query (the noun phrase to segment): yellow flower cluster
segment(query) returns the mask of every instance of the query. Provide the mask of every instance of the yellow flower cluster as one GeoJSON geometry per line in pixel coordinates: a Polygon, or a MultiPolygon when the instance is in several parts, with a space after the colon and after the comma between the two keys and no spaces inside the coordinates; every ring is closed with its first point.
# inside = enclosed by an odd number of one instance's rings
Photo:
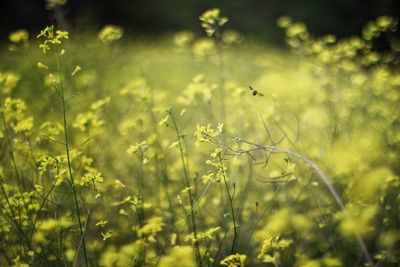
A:
{"type": "Polygon", "coordinates": [[[29,40],[29,32],[25,29],[21,29],[16,31],[15,31],[9,34],[9,40],[13,43],[17,44],[21,44],[21,43],[26,46],[28,44],[29,40]]]}
{"type": "Polygon", "coordinates": [[[228,18],[220,15],[220,9],[214,8],[216,9],[211,9],[204,12],[199,18],[201,22],[201,26],[203,27],[206,32],[208,36],[212,36],[216,35],[218,37],[220,29],[220,27],[227,23],[228,22],[228,18]]]}
{"type": "Polygon", "coordinates": [[[57,30],[54,29],[54,26],[48,26],[43,30],[41,30],[40,34],[37,35],[37,38],[45,38],[44,42],[39,45],[39,48],[42,49],[42,52],[45,53],[50,50],[51,46],[61,45],[63,39],[65,40],[69,39],[69,33],[65,31],[57,30]]]}
{"type": "Polygon", "coordinates": [[[101,117],[102,111],[105,105],[107,105],[110,101],[110,97],[105,97],[107,98],[101,99],[91,104],[90,109],[90,111],[78,114],[73,124],[73,127],[78,129],[83,132],[87,132],[90,130],[92,133],[98,130],[104,123],[104,122],[101,117]]]}
{"type": "Polygon", "coordinates": [[[237,254],[230,255],[223,259],[220,263],[222,265],[230,267],[244,267],[246,262],[247,256],[242,254],[236,253],[237,254]]]}
{"type": "Polygon", "coordinates": [[[100,30],[98,34],[98,38],[104,43],[111,43],[116,41],[122,38],[123,34],[123,30],[121,27],[114,25],[106,25],[100,30]]]}
{"type": "Polygon", "coordinates": [[[149,219],[148,219],[147,223],[142,227],[137,230],[137,233],[139,237],[144,237],[147,241],[152,242],[156,242],[155,238],[157,233],[158,233],[162,230],[165,225],[165,224],[162,217],[153,217],[149,219]]]}
{"type": "Polygon", "coordinates": [[[263,243],[261,250],[257,258],[262,260],[262,261],[266,263],[271,263],[275,265],[273,266],[279,266],[280,264],[279,259],[281,255],[281,252],[290,246],[293,242],[292,240],[287,239],[283,239],[278,236],[274,236],[276,237],[270,237],[266,239],[263,243]]]}

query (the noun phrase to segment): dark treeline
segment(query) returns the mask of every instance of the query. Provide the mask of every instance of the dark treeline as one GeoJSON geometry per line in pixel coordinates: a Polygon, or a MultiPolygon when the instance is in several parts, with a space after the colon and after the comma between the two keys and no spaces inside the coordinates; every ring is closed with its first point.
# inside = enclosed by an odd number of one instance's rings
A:
{"type": "MultiPolygon", "coordinates": [[[[186,29],[200,32],[200,28],[197,18],[204,10],[214,7],[218,7],[222,9],[223,14],[231,18],[231,22],[227,26],[238,30],[248,36],[273,42],[279,42],[282,38],[281,30],[276,27],[275,22],[277,18],[283,15],[288,15],[297,20],[304,21],[313,33],[317,35],[332,33],[340,37],[358,34],[365,23],[381,15],[400,16],[400,0],[332,0],[328,1],[314,0],[209,0],[148,0],[144,1],[130,0],[68,0],[67,4],[61,10],[67,24],[71,28],[78,30],[98,30],[103,24],[111,23],[123,26],[128,33],[136,33],[148,35],[156,35],[186,29]]],[[[53,12],[45,9],[46,0],[23,0],[21,1],[4,1],[0,10],[0,37],[5,38],[10,31],[21,28],[26,28],[32,31],[37,31],[45,25],[54,23],[54,17],[53,12]]]]}

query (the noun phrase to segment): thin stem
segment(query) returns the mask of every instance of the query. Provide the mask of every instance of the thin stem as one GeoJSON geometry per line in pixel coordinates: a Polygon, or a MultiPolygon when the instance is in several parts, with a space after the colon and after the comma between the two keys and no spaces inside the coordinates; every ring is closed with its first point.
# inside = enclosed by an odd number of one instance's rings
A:
{"type": "Polygon", "coordinates": [[[230,254],[232,254],[234,253],[237,236],[237,228],[235,214],[233,204],[233,194],[231,195],[226,179],[226,177],[224,169],[221,155],[219,155],[219,159],[221,164],[222,164],[222,174],[225,186],[228,196],[230,206],[232,217],[233,229],[234,235],[231,248],[230,254]]]}
{"type": "MultiPolygon", "coordinates": [[[[4,181],[2,176],[0,174],[0,186],[2,190],[3,194],[5,198],[11,214],[11,218],[9,219],[13,222],[15,229],[16,227],[17,232],[22,240],[24,240],[27,244],[27,240],[24,232],[20,224],[19,225],[16,219],[16,216],[14,212],[8,196],[6,191],[4,187],[4,181]]],[[[25,251],[25,246],[24,249],[25,251]]]]}
{"type": "Polygon", "coordinates": [[[139,206],[136,210],[137,218],[138,216],[138,221],[140,226],[143,227],[145,222],[145,217],[143,205],[143,197],[142,193],[144,188],[144,169],[143,167],[144,155],[141,151],[138,157],[140,162],[139,161],[140,170],[139,174],[138,195],[139,202],[138,206],[139,206]]]}
{"type": "MultiPolygon", "coordinates": [[[[21,193],[21,198],[24,205],[24,208],[27,214],[29,213],[25,199],[23,196],[23,180],[19,173],[14,154],[14,147],[11,140],[9,133],[9,129],[7,126],[6,118],[4,113],[2,104],[0,102],[0,110],[2,115],[2,119],[4,124],[6,135],[7,143],[9,147],[9,152],[14,171],[17,179],[17,185],[20,195],[21,193]]],[[[29,217],[30,223],[32,223],[31,219],[29,217]]]]}
{"type": "Polygon", "coordinates": [[[13,146],[9,136],[9,131],[8,129],[6,120],[2,105],[0,104],[1,105],[0,108],[2,116],[3,123],[5,128],[5,131],[7,135],[7,143],[9,147],[10,151],[11,162],[12,162],[14,170],[16,175],[18,187],[20,191],[21,195],[22,194],[21,183],[20,185],[21,180],[20,176],[16,163],[15,159],[14,154],[13,146]]]}
{"type": "Polygon", "coordinates": [[[64,133],[65,143],[65,148],[67,156],[68,169],[71,183],[71,187],[73,192],[76,212],[77,217],[80,230],[82,245],[84,254],[85,264],[86,267],[88,266],[87,254],[86,249],[84,234],[84,230],[82,225],[80,213],[79,208],[79,204],[73,176],[70,155],[70,150],[68,136],[68,129],[66,109],[65,101],[64,88],[62,82],[60,66],[58,53],[56,52],[57,71],[58,71],[60,85],[61,95],[62,108],[63,120],[64,133]]]}
{"type": "Polygon", "coordinates": [[[262,211],[258,217],[256,219],[253,227],[251,231],[250,229],[250,233],[248,236],[247,240],[245,244],[245,249],[247,249],[254,234],[256,230],[258,225],[261,220],[265,215],[272,203],[272,202],[277,196],[280,191],[282,186],[284,185],[280,184],[274,192],[274,193],[271,199],[266,202],[264,207],[262,211]]]}
{"type": "MultiPolygon", "coordinates": [[[[188,188],[190,188],[190,183],[186,160],[185,161],[184,151],[181,139],[181,135],[178,126],[174,117],[172,113],[172,111],[168,111],[169,114],[172,120],[176,133],[179,145],[181,159],[183,166],[184,176],[187,189],[188,188]]],[[[193,231],[195,242],[194,242],[196,250],[196,258],[199,266],[203,265],[202,264],[202,262],[199,243],[197,238],[197,234],[194,211],[190,213],[191,217],[192,229],[193,231]]],[[[188,194],[191,208],[192,211],[194,208],[194,202],[192,192],[192,190],[188,190],[188,194]]]]}
{"type": "Polygon", "coordinates": [[[222,240],[220,240],[219,244],[218,249],[214,257],[213,257],[215,260],[213,264],[213,266],[217,266],[216,265],[218,261],[217,261],[222,248],[222,246],[226,238],[228,229],[227,225],[228,223],[226,219],[225,221],[224,230],[225,228],[222,240]]]}
{"type": "Polygon", "coordinates": [[[50,189],[42,201],[42,202],[36,214],[31,231],[29,239],[29,245],[28,250],[30,250],[32,243],[33,234],[34,234],[36,226],[37,221],[39,217],[40,212],[41,212],[43,207],[47,200],[54,188],[56,184],[56,180],[52,185],[50,189]]]}
{"type": "Polygon", "coordinates": [[[193,206],[185,215],[180,221],[173,231],[166,240],[163,245],[161,249],[155,266],[158,266],[162,254],[166,248],[170,241],[173,235],[180,229],[187,218],[191,213],[193,213],[194,208],[198,205],[205,194],[208,190],[212,182],[212,180],[210,180],[206,186],[202,193],[194,204],[193,206]]]}
{"type": "MultiPolygon", "coordinates": [[[[95,198],[92,203],[87,212],[86,219],[84,227],[84,229],[87,229],[87,226],[89,222],[90,217],[92,213],[94,206],[94,204],[95,198]]],[[[73,267],[74,265],[75,267],[77,259],[78,255],[78,253],[75,255],[73,267]]],[[[79,245],[77,250],[79,251],[81,244],[83,245],[83,242],[79,242],[79,245]]],[[[82,236],[81,238],[83,241],[84,236],[82,236]]],[[[83,233],[86,234],[86,231],[83,233]]]]}
{"type": "Polygon", "coordinates": [[[222,51],[221,42],[220,38],[216,38],[216,51],[217,61],[219,72],[219,94],[220,104],[219,102],[220,108],[220,114],[222,122],[226,123],[226,118],[225,97],[225,88],[224,90],[225,82],[225,78],[224,67],[222,51]]]}
{"type": "MultiPolygon", "coordinates": [[[[175,215],[175,212],[173,208],[172,203],[171,197],[169,191],[169,185],[168,187],[169,182],[168,175],[166,171],[165,161],[157,161],[156,167],[157,169],[157,174],[158,172],[157,178],[160,174],[162,178],[162,183],[165,188],[165,192],[166,196],[169,206],[170,212],[174,215],[175,215]]],[[[157,136],[156,141],[156,145],[158,152],[156,152],[162,154],[163,156],[164,152],[160,142],[161,138],[159,131],[158,132],[157,121],[155,115],[153,111],[153,102],[151,101],[152,102],[147,102],[148,104],[148,108],[153,127],[153,130],[156,136],[157,136]]],[[[159,179],[159,177],[158,180],[158,184],[160,184],[159,179]]],[[[158,198],[160,198],[160,194],[158,194],[158,198]]],[[[171,216],[173,217],[171,218],[175,218],[175,216],[171,216]]],[[[152,98],[153,100],[153,95],[152,98]]]]}

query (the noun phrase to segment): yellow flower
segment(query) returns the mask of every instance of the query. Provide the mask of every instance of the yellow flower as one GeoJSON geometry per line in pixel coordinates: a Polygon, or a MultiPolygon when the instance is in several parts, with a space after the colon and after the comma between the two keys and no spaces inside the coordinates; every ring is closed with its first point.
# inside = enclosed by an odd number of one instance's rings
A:
{"type": "Polygon", "coordinates": [[[69,33],[66,31],[57,30],[56,33],[57,37],[55,38],[59,39],[63,38],[65,39],[69,39],[69,33]]]}
{"type": "Polygon", "coordinates": [[[224,265],[230,267],[244,267],[247,256],[246,255],[235,253],[237,254],[230,255],[228,256],[219,263],[222,265],[224,265]]]}
{"type": "Polygon", "coordinates": [[[220,9],[216,8],[214,9],[206,10],[199,18],[201,22],[201,26],[203,27],[209,37],[220,33],[219,32],[220,27],[224,25],[228,20],[228,18],[220,16],[220,9]]]}
{"type": "Polygon", "coordinates": [[[54,34],[54,26],[47,26],[44,30],[40,30],[42,31],[37,35],[37,38],[42,38],[46,39],[42,42],[44,43],[39,44],[39,48],[42,49],[42,52],[45,53],[51,48],[51,45],[59,45],[63,42],[60,41],[63,39],[69,39],[68,34],[69,36],[69,33],[65,31],[57,30],[54,34]]]}
{"type": "Polygon", "coordinates": [[[153,217],[149,219],[148,219],[146,224],[142,227],[137,230],[137,233],[139,237],[147,237],[147,239],[151,239],[154,238],[157,233],[161,232],[165,224],[162,217],[153,217]]]}
{"type": "Polygon", "coordinates": [[[158,124],[159,126],[163,126],[168,127],[168,125],[169,115],[168,115],[162,119],[158,124]]]}
{"type": "Polygon", "coordinates": [[[242,36],[239,32],[232,30],[227,30],[222,33],[222,39],[225,44],[230,45],[239,44],[243,41],[243,37],[242,36]]]}
{"type": "Polygon", "coordinates": [[[141,153],[145,153],[149,148],[149,146],[146,141],[144,141],[140,143],[136,143],[136,145],[132,145],[127,149],[127,153],[132,154],[136,153],[140,151],[141,153]]]}
{"type": "Polygon", "coordinates": [[[290,17],[286,16],[281,16],[283,17],[278,18],[277,23],[278,26],[282,28],[288,28],[292,23],[292,19],[290,17]]]}
{"type": "Polygon", "coordinates": [[[62,6],[66,4],[67,2],[67,0],[46,0],[46,8],[49,9],[53,9],[57,7],[58,6],[62,6]]]}
{"type": "Polygon", "coordinates": [[[193,250],[191,246],[177,246],[173,248],[172,248],[168,255],[163,256],[160,260],[160,262],[159,266],[174,266],[179,267],[183,266],[188,267],[193,267],[197,266],[195,261],[194,254],[193,250]]]}
{"type": "Polygon", "coordinates": [[[98,221],[95,225],[101,227],[105,227],[105,225],[109,222],[106,220],[102,220],[98,221]]]}
{"type": "Polygon", "coordinates": [[[202,39],[198,39],[193,45],[192,51],[195,56],[200,59],[214,55],[216,52],[216,48],[215,41],[209,38],[200,38],[202,39]]]}
{"type": "Polygon", "coordinates": [[[105,241],[110,238],[112,237],[112,232],[111,231],[107,231],[106,233],[101,232],[103,233],[101,233],[103,240],[104,241],[105,241]]]}
{"type": "Polygon", "coordinates": [[[48,66],[47,66],[40,62],[38,62],[37,65],[38,68],[43,69],[48,69],[48,66]]]}
{"type": "Polygon", "coordinates": [[[105,105],[109,103],[111,99],[110,97],[106,97],[104,98],[99,100],[91,104],[90,108],[94,111],[96,111],[100,109],[105,105]]]}
{"type": "Polygon", "coordinates": [[[15,31],[9,34],[9,40],[14,43],[25,43],[27,42],[29,38],[29,34],[28,31],[24,29],[20,29],[20,30],[15,31]]]}
{"type": "Polygon", "coordinates": [[[17,133],[28,131],[32,129],[33,125],[33,117],[29,117],[22,119],[14,126],[13,127],[14,131],[17,133]]]}
{"type": "Polygon", "coordinates": [[[117,178],[114,182],[114,187],[115,189],[124,188],[126,187],[125,184],[124,184],[118,179],[117,178]]]}
{"type": "Polygon", "coordinates": [[[71,74],[73,76],[77,73],[81,71],[81,67],[78,65],[77,65],[74,70],[71,74]]]}
{"type": "Polygon", "coordinates": [[[18,83],[20,79],[20,76],[15,73],[8,71],[6,72],[0,73],[0,88],[2,88],[2,92],[0,93],[6,94],[10,94],[13,89],[15,88],[18,83]]]}
{"type": "Polygon", "coordinates": [[[194,38],[194,34],[192,32],[188,31],[183,31],[176,33],[174,36],[174,44],[181,48],[183,48],[189,45],[194,38]]]}
{"type": "Polygon", "coordinates": [[[120,39],[123,35],[123,30],[121,27],[114,25],[105,25],[98,34],[99,39],[103,42],[106,43],[110,43],[120,39]]]}

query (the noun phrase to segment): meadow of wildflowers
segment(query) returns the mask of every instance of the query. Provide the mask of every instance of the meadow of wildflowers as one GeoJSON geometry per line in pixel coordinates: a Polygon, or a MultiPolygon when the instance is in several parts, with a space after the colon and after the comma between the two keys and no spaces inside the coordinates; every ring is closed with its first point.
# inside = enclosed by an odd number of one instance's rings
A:
{"type": "Polygon", "coordinates": [[[124,39],[124,29],[115,25],[106,25],[96,36],[73,34],[55,26],[48,26],[38,33],[31,33],[23,29],[10,33],[7,47],[1,51],[0,82],[0,266],[230,266],[287,266],[310,267],[367,266],[400,266],[400,79],[398,47],[388,51],[378,51],[374,46],[375,38],[388,38],[397,28],[398,20],[384,15],[367,24],[360,35],[338,40],[333,34],[315,38],[303,23],[282,16],[277,22],[285,34],[290,51],[267,47],[247,40],[239,32],[224,29],[229,21],[218,8],[200,13],[199,22],[208,37],[199,37],[187,30],[156,41],[124,39]]]}

